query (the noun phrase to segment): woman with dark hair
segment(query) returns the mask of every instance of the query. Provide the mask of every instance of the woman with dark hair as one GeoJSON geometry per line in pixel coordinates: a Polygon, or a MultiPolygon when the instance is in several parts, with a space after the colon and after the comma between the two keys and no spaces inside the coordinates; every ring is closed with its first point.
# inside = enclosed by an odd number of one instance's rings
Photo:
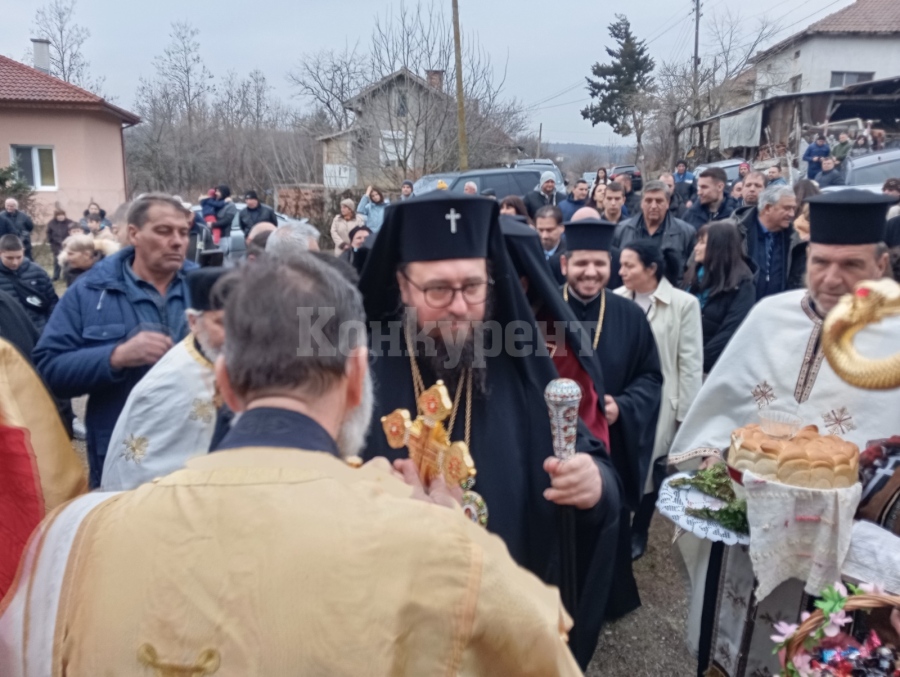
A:
{"type": "Polygon", "coordinates": [[[385,199],[382,192],[377,187],[369,186],[365,194],[360,201],[356,211],[366,219],[365,225],[370,229],[373,234],[377,234],[383,223],[385,209],[391,202],[385,199]]]}
{"type": "Polygon", "coordinates": [[[585,206],[591,207],[603,214],[604,207],[603,204],[607,188],[607,184],[595,184],[592,189],[590,196],[589,196],[585,206]]]}
{"type": "Polygon", "coordinates": [[[754,277],[755,264],[744,258],[740,234],[736,221],[724,220],[707,224],[700,228],[694,252],[694,260],[689,267],[685,276],[685,288],[698,298],[701,310],[704,348],[703,369],[704,375],[710,372],[727,344],[756,301],[754,277]]]}
{"type": "Polygon", "coordinates": [[[665,476],[668,452],[679,423],[684,419],[702,384],[703,350],[700,306],[695,296],[674,287],[666,276],[668,271],[679,272],[679,258],[674,251],[663,249],[653,240],[647,238],[633,241],[623,247],[620,256],[620,275],[624,286],[615,290],[616,294],[634,300],[646,313],[656,342],[664,380],[651,465],[644,496],[632,522],[632,558],[636,559],[642,555],[646,547],[649,527],[654,511],[660,485],[665,476]]]}
{"type": "Polygon", "coordinates": [[[797,203],[793,225],[800,238],[806,242],[809,238],[809,206],[805,201],[810,197],[820,194],[821,191],[815,182],[807,179],[801,179],[794,186],[794,192],[796,197],[797,203]]]}
{"type": "Polygon", "coordinates": [[[867,155],[870,151],[870,144],[868,136],[866,132],[860,132],[854,140],[849,155],[852,158],[867,155]]]}
{"type": "Polygon", "coordinates": [[[529,226],[534,228],[534,224],[531,218],[528,214],[524,201],[521,197],[513,195],[509,195],[500,202],[500,214],[516,217],[520,217],[529,226]]]}
{"type": "Polygon", "coordinates": [[[606,168],[600,167],[597,171],[593,183],[592,188],[593,188],[599,185],[605,185],[609,183],[609,180],[606,168]]]}
{"type": "Polygon", "coordinates": [[[222,237],[230,237],[233,222],[234,218],[237,214],[237,210],[231,198],[231,191],[229,186],[225,184],[221,184],[214,191],[214,200],[222,206],[217,206],[214,214],[215,219],[209,221],[209,226],[213,234],[214,243],[218,245],[222,237]]]}

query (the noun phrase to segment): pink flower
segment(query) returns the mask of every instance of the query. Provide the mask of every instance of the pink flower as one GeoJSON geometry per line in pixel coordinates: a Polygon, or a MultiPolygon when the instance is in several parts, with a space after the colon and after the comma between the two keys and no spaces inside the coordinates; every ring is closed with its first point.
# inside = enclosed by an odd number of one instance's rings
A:
{"type": "Polygon", "coordinates": [[[841,596],[845,597],[848,595],[848,591],[844,584],[839,581],[834,584],[834,588],[836,592],[838,592],[841,596]]]}
{"type": "Polygon", "coordinates": [[[852,619],[842,610],[838,612],[830,614],[829,623],[822,629],[826,637],[836,637],[841,631],[841,627],[851,622],[852,619]]]}
{"type": "Polygon", "coordinates": [[[800,652],[795,655],[792,662],[795,669],[801,677],[812,677],[814,673],[811,663],[811,658],[809,654],[800,652]]]}
{"type": "Polygon", "coordinates": [[[777,634],[771,636],[772,641],[777,644],[782,644],[795,634],[798,628],[798,624],[791,624],[781,621],[774,625],[774,629],[777,634]]]}
{"type": "Polygon", "coordinates": [[[860,590],[868,594],[877,595],[882,595],[886,594],[886,591],[882,584],[878,583],[863,583],[858,586],[860,590]]]}

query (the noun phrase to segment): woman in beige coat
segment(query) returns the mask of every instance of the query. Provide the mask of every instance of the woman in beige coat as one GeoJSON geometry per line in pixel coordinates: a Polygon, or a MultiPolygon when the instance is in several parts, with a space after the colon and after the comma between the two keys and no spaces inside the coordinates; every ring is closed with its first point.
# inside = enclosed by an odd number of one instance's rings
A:
{"type": "MultiPolygon", "coordinates": [[[[661,250],[654,240],[645,239],[632,242],[623,248],[620,257],[620,275],[624,286],[614,290],[616,294],[632,299],[646,312],[657,344],[664,382],[651,466],[643,500],[633,519],[632,530],[632,556],[635,560],[642,555],[646,547],[648,530],[654,510],[660,484],[665,475],[666,457],[678,426],[685,417],[702,384],[703,352],[701,313],[699,303],[693,295],[675,288],[665,276],[667,266],[678,266],[677,261],[668,262],[667,252],[661,250]]],[[[681,270],[670,270],[671,274],[680,275],[681,270]]]]}
{"type": "Polygon", "coordinates": [[[355,204],[352,199],[343,199],[340,204],[340,213],[334,217],[331,227],[331,235],[335,244],[334,255],[338,256],[345,250],[351,246],[349,234],[352,229],[366,224],[365,218],[356,212],[355,204]]]}

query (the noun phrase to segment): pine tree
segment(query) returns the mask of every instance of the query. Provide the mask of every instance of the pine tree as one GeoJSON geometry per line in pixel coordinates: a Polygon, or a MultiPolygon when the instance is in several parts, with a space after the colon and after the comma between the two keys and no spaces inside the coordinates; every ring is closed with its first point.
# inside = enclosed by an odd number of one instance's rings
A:
{"type": "Polygon", "coordinates": [[[592,74],[596,79],[586,78],[591,98],[598,100],[581,111],[583,118],[591,121],[593,125],[604,123],[610,125],[616,134],[627,137],[634,133],[636,141],[636,163],[640,165],[643,160],[643,138],[645,122],[652,107],[655,84],[652,74],[656,65],[650,55],[645,41],[639,41],[632,32],[630,23],[624,15],[616,15],[617,21],[609,26],[609,34],[617,44],[615,48],[606,47],[606,51],[612,61],[607,64],[596,63],[592,68],[592,74]]]}

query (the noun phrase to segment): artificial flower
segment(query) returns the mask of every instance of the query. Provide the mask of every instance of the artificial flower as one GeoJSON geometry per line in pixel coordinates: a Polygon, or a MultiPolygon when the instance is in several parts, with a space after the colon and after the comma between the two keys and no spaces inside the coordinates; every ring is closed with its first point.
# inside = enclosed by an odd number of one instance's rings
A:
{"type": "Polygon", "coordinates": [[[780,621],[774,625],[774,629],[777,634],[773,634],[771,637],[772,641],[779,645],[783,644],[795,634],[798,628],[798,624],[790,624],[784,621],[780,621]]]}
{"type": "Polygon", "coordinates": [[[822,629],[826,637],[836,637],[841,631],[842,626],[850,623],[852,619],[843,610],[829,615],[829,623],[822,629]]]}

